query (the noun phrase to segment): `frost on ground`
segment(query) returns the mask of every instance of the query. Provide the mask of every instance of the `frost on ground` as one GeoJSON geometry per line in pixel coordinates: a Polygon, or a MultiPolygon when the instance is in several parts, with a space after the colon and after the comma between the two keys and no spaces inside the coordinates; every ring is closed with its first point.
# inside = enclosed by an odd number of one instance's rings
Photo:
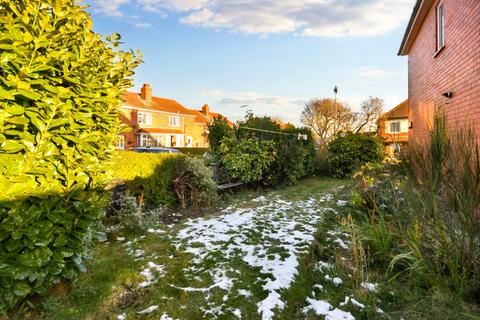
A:
{"type": "Polygon", "coordinates": [[[331,304],[325,301],[312,299],[313,298],[307,298],[308,306],[303,309],[304,313],[308,313],[309,311],[313,311],[317,315],[321,316],[325,316],[325,320],[356,320],[351,313],[343,311],[337,308],[333,308],[331,304]]]}
{"type": "MultiPolygon", "coordinates": [[[[276,198],[259,197],[253,201],[257,206],[252,208],[226,208],[221,216],[208,219],[197,219],[189,221],[185,228],[179,231],[174,241],[177,249],[189,253],[193,256],[192,265],[184,270],[186,276],[195,281],[200,275],[211,275],[213,284],[204,288],[182,287],[171,283],[172,287],[189,292],[207,292],[213,289],[220,289],[226,291],[222,302],[227,302],[232,295],[248,297],[252,294],[244,289],[232,290],[232,288],[249,288],[253,284],[246,282],[235,267],[240,263],[259,271],[257,280],[253,285],[267,294],[267,298],[256,302],[258,312],[264,320],[273,318],[275,310],[285,307],[281,297],[282,291],[290,287],[296,275],[299,262],[299,255],[307,252],[309,244],[313,241],[317,225],[326,210],[333,210],[325,207],[323,203],[332,197],[328,195],[318,199],[312,199],[291,202],[276,198]]],[[[229,314],[240,318],[240,310],[231,308],[224,303],[210,301],[207,293],[206,297],[209,308],[204,311],[212,316],[229,314]]]]}

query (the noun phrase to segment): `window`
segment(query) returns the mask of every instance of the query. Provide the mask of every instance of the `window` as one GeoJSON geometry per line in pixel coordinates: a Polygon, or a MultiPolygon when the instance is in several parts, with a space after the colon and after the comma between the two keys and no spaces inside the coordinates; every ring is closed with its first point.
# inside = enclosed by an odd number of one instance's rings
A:
{"type": "Polygon", "coordinates": [[[178,116],[170,116],[169,119],[169,125],[173,127],[179,127],[180,125],[180,117],[178,116]]]}
{"type": "Polygon", "coordinates": [[[147,112],[138,112],[137,117],[137,123],[140,124],[148,125],[152,125],[152,114],[147,112]]]}
{"type": "Polygon", "coordinates": [[[115,145],[118,150],[124,150],[125,148],[125,137],[122,135],[118,136],[117,136],[115,141],[115,145]]]}
{"type": "Polygon", "coordinates": [[[398,122],[390,122],[390,133],[400,133],[401,131],[401,129],[400,122],[396,121],[398,122]]]}
{"type": "Polygon", "coordinates": [[[445,46],[445,25],[444,10],[444,6],[443,2],[440,2],[436,9],[437,21],[437,29],[436,27],[437,35],[437,51],[441,49],[445,46]]]}
{"type": "Polygon", "coordinates": [[[192,147],[192,138],[191,136],[187,136],[185,146],[188,147],[192,147]]]}
{"type": "Polygon", "coordinates": [[[137,146],[140,147],[144,147],[148,146],[148,136],[144,134],[137,136],[137,146]]]}

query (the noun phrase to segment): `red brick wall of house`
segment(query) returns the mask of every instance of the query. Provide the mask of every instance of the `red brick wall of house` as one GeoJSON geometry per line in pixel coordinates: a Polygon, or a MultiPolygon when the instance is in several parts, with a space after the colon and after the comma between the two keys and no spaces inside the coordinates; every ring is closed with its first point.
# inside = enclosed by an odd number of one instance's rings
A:
{"type": "Polygon", "coordinates": [[[435,106],[443,109],[447,117],[450,128],[473,127],[476,132],[478,138],[480,138],[480,0],[443,0],[445,21],[445,47],[436,56],[436,8],[437,2],[432,6],[409,52],[409,85],[410,119],[412,126],[409,133],[411,141],[420,142],[428,137],[428,131],[432,123],[435,106]],[[448,91],[453,92],[453,99],[448,99],[441,95],[448,91]]]}
{"type": "Polygon", "coordinates": [[[137,142],[137,138],[135,133],[133,129],[136,125],[137,121],[137,112],[134,110],[126,109],[120,111],[120,118],[121,122],[131,129],[123,134],[125,138],[125,149],[128,150],[134,147],[136,147],[137,142]]]}

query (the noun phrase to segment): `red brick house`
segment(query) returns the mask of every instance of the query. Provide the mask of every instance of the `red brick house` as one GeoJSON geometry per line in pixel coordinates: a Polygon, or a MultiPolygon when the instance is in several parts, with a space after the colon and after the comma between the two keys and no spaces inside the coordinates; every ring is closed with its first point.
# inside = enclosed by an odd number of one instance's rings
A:
{"type": "Polygon", "coordinates": [[[377,126],[378,134],[385,140],[385,154],[391,158],[397,158],[399,154],[405,151],[408,145],[409,125],[409,101],[406,100],[391,110],[383,114],[377,122],[377,126]]]}
{"type": "Polygon", "coordinates": [[[189,109],[174,100],[152,96],[152,89],[149,84],[144,84],[140,93],[132,92],[126,92],[124,95],[124,103],[120,108],[120,118],[122,123],[128,127],[126,132],[118,136],[117,148],[126,150],[136,147],[147,147],[198,148],[204,148],[208,147],[207,133],[207,126],[216,118],[226,119],[220,114],[211,112],[208,105],[204,105],[201,110],[189,109]]]}
{"type": "Polygon", "coordinates": [[[420,141],[426,138],[431,127],[435,108],[439,108],[446,116],[450,128],[473,127],[480,138],[480,0],[417,0],[399,51],[399,55],[408,55],[410,126],[409,136],[411,141],[420,141]]]}

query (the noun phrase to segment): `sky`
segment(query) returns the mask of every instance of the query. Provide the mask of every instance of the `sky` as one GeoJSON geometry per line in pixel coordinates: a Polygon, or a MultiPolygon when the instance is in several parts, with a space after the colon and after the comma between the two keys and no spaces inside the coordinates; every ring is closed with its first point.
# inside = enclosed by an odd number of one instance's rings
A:
{"type": "Polygon", "coordinates": [[[415,0],[83,0],[92,16],[95,31],[102,34],[120,33],[126,49],[141,50],[144,63],[136,70],[133,91],[139,91],[143,83],[149,83],[153,89],[153,95],[176,100],[188,108],[200,109],[202,105],[209,104],[212,110],[221,113],[235,121],[241,119],[249,108],[258,115],[267,115],[300,125],[300,116],[306,102],[314,98],[333,98],[333,87],[338,85],[338,99],[358,111],[361,103],[371,95],[385,100],[385,110],[391,109],[408,97],[407,58],[396,56],[415,0]]]}

